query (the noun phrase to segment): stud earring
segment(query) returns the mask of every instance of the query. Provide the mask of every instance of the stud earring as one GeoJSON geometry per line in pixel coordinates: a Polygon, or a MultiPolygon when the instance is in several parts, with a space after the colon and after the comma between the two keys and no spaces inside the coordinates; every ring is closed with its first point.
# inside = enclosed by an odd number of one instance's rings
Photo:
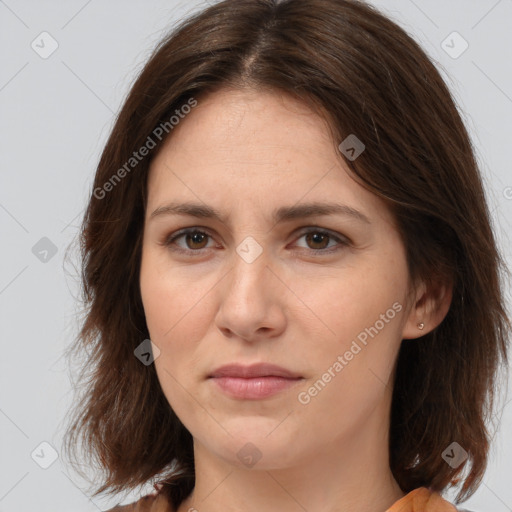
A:
{"type": "Polygon", "coordinates": [[[418,329],[422,330],[424,328],[424,324],[422,321],[421,323],[417,324],[418,329]]]}

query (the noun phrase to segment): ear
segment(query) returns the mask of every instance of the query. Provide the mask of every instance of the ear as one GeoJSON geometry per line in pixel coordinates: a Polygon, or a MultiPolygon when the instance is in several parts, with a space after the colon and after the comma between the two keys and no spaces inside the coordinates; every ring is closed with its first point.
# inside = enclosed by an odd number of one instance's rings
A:
{"type": "Polygon", "coordinates": [[[411,308],[406,322],[403,327],[402,334],[402,339],[413,339],[421,337],[435,329],[443,320],[448,312],[452,300],[453,288],[452,283],[440,282],[432,282],[427,285],[423,280],[416,287],[413,297],[414,301],[411,308]],[[422,323],[424,328],[420,329],[422,323]]]}

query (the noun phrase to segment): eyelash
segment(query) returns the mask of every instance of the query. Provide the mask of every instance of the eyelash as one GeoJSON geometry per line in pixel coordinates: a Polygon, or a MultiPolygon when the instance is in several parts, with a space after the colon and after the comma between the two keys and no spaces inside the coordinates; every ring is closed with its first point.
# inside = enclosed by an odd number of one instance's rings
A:
{"type": "MultiPolygon", "coordinates": [[[[194,227],[181,230],[166,237],[160,244],[175,252],[183,253],[195,256],[201,255],[206,248],[199,249],[195,250],[191,249],[184,249],[177,247],[172,247],[176,240],[189,234],[202,234],[212,238],[214,237],[207,231],[194,227]]],[[[328,249],[310,249],[308,250],[316,256],[334,253],[350,245],[350,241],[345,237],[337,236],[331,232],[317,227],[310,227],[307,231],[303,231],[298,237],[301,238],[308,234],[314,233],[329,237],[329,242],[332,240],[338,242],[338,246],[332,247],[328,249]]]]}

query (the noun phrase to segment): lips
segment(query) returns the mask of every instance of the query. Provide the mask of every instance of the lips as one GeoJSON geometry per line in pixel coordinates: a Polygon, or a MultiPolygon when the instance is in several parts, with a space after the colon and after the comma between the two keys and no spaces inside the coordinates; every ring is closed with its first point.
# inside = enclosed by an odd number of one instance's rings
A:
{"type": "Polygon", "coordinates": [[[281,377],[289,379],[297,379],[302,377],[298,374],[276,365],[267,363],[259,363],[248,366],[237,364],[231,364],[220,367],[210,374],[209,377],[230,377],[245,378],[268,377],[281,377]]]}
{"type": "Polygon", "coordinates": [[[225,394],[231,398],[242,400],[259,400],[267,398],[289,389],[304,379],[299,374],[273,364],[264,363],[260,363],[249,366],[245,366],[237,364],[226,365],[219,368],[209,375],[209,379],[225,394]]]}

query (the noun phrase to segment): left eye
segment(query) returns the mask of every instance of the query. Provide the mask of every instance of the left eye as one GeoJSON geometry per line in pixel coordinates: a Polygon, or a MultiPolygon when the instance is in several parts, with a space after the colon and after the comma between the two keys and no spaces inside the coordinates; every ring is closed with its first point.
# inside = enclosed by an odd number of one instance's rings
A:
{"type": "MultiPolygon", "coordinates": [[[[207,246],[208,238],[213,238],[211,235],[204,231],[193,228],[179,231],[178,233],[169,236],[162,244],[172,250],[180,252],[198,252],[202,249],[208,248],[207,246]],[[185,241],[185,247],[179,245],[177,241],[183,238],[185,241]]],[[[335,235],[330,232],[318,229],[311,229],[302,233],[297,240],[305,237],[307,248],[314,252],[332,252],[350,244],[345,237],[335,235]],[[329,246],[331,242],[334,244],[329,246]]]]}
{"type": "MultiPolygon", "coordinates": [[[[329,242],[337,242],[341,245],[348,245],[345,241],[338,237],[328,232],[320,230],[311,230],[302,234],[298,239],[305,237],[306,243],[309,244],[313,244],[313,247],[309,246],[310,249],[315,250],[319,250],[323,251],[329,247],[329,251],[333,246],[328,246],[329,242]]],[[[336,245],[334,243],[334,248],[336,245]]]]}

